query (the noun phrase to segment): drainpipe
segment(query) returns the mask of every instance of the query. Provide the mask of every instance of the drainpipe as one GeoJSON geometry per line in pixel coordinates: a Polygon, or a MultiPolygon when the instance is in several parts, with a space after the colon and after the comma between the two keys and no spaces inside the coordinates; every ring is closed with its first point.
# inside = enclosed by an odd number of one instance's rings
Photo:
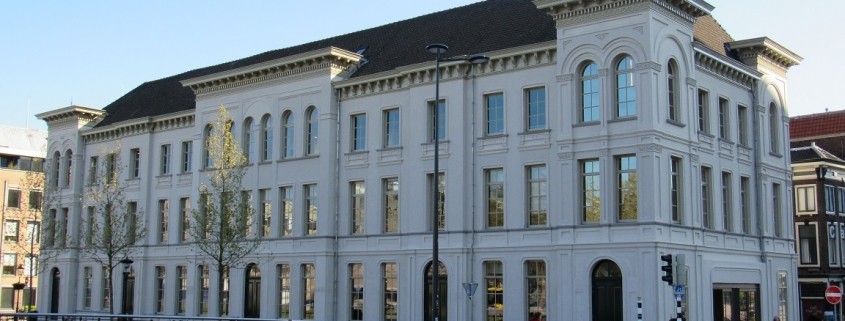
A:
{"type": "Polygon", "coordinates": [[[337,197],[334,203],[334,240],[333,259],[334,270],[333,283],[335,295],[333,296],[334,318],[337,319],[339,309],[338,298],[340,294],[338,275],[340,273],[339,268],[339,201],[338,203],[340,188],[340,142],[341,144],[340,135],[340,117],[341,95],[340,89],[336,89],[335,92],[336,105],[335,110],[336,110],[335,117],[336,123],[335,132],[335,154],[334,193],[337,197]]]}
{"type": "Polygon", "coordinates": [[[761,163],[763,146],[762,145],[759,120],[759,115],[757,110],[759,103],[759,91],[757,79],[752,79],[752,86],[749,92],[751,96],[753,109],[753,125],[752,123],[754,141],[753,144],[754,148],[753,165],[755,170],[753,171],[754,181],[756,186],[754,195],[755,199],[755,207],[757,219],[757,228],[760,257],[760,262],[765,263],[767,259],[764,242],[764,234],[765,230],[764,226],[763,201],[763,191],[764,189],[762,177],[763,176],[761,163]]]}
{"type": "MultiPolygon", "coordinates": [[[[470,139],[471,139],[470,149],[471,155],[471,169],[470,173],[471,181],[471,190],[470,194],[471,202],[470,240],[469,253],[469,281],[475,283],[479,283],[474,281],[474,265],[475,228],[476,206],[476,164],[477,160],[476,145],[476,135],[477,131],[476,114],[476,93],[477,89],[476,76],[473,70],[474,66],[470,63],[468,72],[471,72],[471,129],[470,139]]],[[[470,298],[469,307],[469,320],[473,320],[473,316],[474,308],[472,300],[470,298]]]]}

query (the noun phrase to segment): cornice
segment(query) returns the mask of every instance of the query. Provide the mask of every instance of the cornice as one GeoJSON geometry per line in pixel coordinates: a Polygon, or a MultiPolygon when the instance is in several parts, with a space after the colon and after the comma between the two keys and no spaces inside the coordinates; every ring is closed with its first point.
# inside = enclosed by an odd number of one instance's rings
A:
{"type": "MultiPolygon", "coordinates": [[[[376,74],[344,80],[336,81],[333,85],[343,99],[363,96],[398,90],[433,82],[435,77],[435,71],[434,61],[407,66],[376,74]]],[[[480,76],[556,64],[556,40],[488,53],[490,61],[475,66],[475,75],[480,76]]],[[[468,64],[461,62],[448,62],[440,64],[441,74],[441,80],[446,80],[466,77],[468,64]]]]}
{"type": "Polygon", "coordinates": [[[760,79],[762,74],[755,70],[751,69],[739,62],[723,56],[711,51],[704,46],[694,42],[693,47],[695,51],[695,62],[698,69],[709,73],[715,76],[748,89],[750,89],[755,79],[760,79]]]}
{"type": "Polygon", "coordinates": [[[185,111],[152,117],[138,118],[134,119],[84,131],[80,133],[82,138],[85,143],[91,143],[114,140],[124,137],[183,128],[194,126],[195,116],[195,109],[185,111]]]}
{"type": "Polygon", "coordinates": [[[345,72],[351,70],[363,57],[359,55],[336,47],[329,47],[321,49],[238,68],[181,81],[183,86],[191,88],[196,95],[253,84],[269,80],[297,75],[322,70],[330,71],[332,77],[338,76],[345,72]]]}
{"type": "Polygon", "coordinates": [[[748,64],[751,59],[756,60],[759,56],[775,64],[779,67],[785,70],[801,62],[803,58],[786,48],[766,37],[735,41],[728,43],[731,49],[736,51],[741,59],[748,64]]]}
{"type": "Polygon", "coordinates": [[[700,0],[590,0],[534,0],[533,3],[539,9],[545,11],[557,21],[563,20],[604,11],[617,9],[626,6],[630,5],[650,2],[658,5],[672,12],[681,17],[688,22],[693,23],[696,17],[702,16],[710,13],[714,8],[704,1],[700,0]]]}
{"type": "Polygon", "coordinates": [[[34,115],[38,118],[46,122],[48,126],[69,122],[81,121],[85,124],[101,120],[107,115],[106,111],[76,105],[72,105],[67,107],[41,113],[34,115]]]}

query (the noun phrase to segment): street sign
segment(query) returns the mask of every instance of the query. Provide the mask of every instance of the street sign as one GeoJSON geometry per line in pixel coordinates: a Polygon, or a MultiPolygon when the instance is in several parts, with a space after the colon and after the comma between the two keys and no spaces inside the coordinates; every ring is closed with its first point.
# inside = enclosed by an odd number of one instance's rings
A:
{"type": "Polygon", "coordinates": [[[685,294],[685,289],[683,285],[675,285],[674,288],[674,293],[677,295],[681,295],[685,294]]]}
{"type": "Polygon", "coordinates": [[[825,298],[828,303],[833,304],[839,304],[842,298],[842,289],[838,286],[834,285],[830,285],[826,288],[825,293],[825,298]]]}

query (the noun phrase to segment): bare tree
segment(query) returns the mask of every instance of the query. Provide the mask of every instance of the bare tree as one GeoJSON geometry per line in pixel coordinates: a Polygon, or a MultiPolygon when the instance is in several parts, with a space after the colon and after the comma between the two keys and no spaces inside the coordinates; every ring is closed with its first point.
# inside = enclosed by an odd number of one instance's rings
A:
{"type": "MultiPolygon", "coordinates": [[[[135,202],[126,202],[125,187],[121,180],[124,167],[117,146],[115,150],[105,152],[98,155],[94,165],[89,169],[93,172],[87,181],[83,204],[87,205],[82,221],[82,225],[77,242],[81,255],[96,262],[109,271],[110,276],[114,275],[114,270],[123,258],[130,258],[137,250],[136,243],[144,238],[147,232],[146,225],[137,223],[143,222],[143,212],[135,202]]],[[[114,314],[114,291],[109,291],[109,312],[114,314]]],[[[113,282],[113,277],[108,277],[108,289],[114,289],[113,282]]]]}
{"type": "Polygon", "coordinates": [[[246,257],[256,251],[260,243],[260,239],[250,237],[249,229],[251,224],[252,210],[248,193],[243,192],[242,181],[246,171],[246,158],[230,130],[233,123],[225,108],[221,106],[218,116],[207,132],[203,156],[209,160],[209,167],[203,172],[207,175],[208,185],[202,183],[199,188],[200,197],[197,208],[191,212],[195,223],[190,226],[190,233],[197,251],[202,256],[202,260],[208,260],[217,272],[218,298],[218,316],[226,309],[225,300],[227,292],[224,286],[224,277],[228,275],[229,269],[242,266],[246,257]]]}

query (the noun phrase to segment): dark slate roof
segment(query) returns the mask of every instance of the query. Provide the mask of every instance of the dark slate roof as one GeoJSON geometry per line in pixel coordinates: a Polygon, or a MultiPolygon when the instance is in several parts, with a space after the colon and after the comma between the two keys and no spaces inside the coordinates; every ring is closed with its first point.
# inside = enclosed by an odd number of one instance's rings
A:
{"type": "MultiPolygon", "coordinates": [[[[347,34],[286,48],[266,52],[242,59],[194,70],[142,84],[104,108],[108,115],[95,127],[101,127],[128,120],[172,113],[195,108],[195,96],[191,90],[182,86],[180,81],[259,63],[332,46],[354,52],[367,47],[364,57],[368,60],[352,77],[356,77],[391,70],[401,66],[433,60],[433,55],[424,50],[425,46],[432,43],[443,43],[450,46],[450,52],[456,55],[481,53],[549,41],[556,39],[556,28],[552,17],[540,10],[529,0],[489,0],[347,34]]],[[[722,44],[732,39],[711,16],[704,16],[696,24],[695,41],[711,46],[722,45],[722,50],[714,50],[721,54],[728,54],[722,44]]]]}
{"type": "Polygon", "coordinates": [[[401,66],[433,60],[433,55],[425,51],[425,46],[432,43],[443,43],[450,46],[449,53],[460,54],[481,53],[553,40],[557,37],[553,19],[527,0],[489,0],[360,31],[287,48],[270,51],[242,59],[190,71],[169,77],[144,83],[105,107],[109,115],[96,126],[100,127],[131,119],[166,114],[195,108],[195,96],[191,90],[182,86],[179,81],[332,46],[354,52],[362,48],[368,48],[364,55],[369,62],[361,67],[353,76],[361,76],[391,70],[401,66]]]}
{"type": "Polygon", "coordinates": [[[831,161],[836,162],[845,163],[843,160],[815,144],[810,144],[812,145],[807,146],[791,148],[790,152],[792,161],[794,163],[813,161],[831,161]]]}

